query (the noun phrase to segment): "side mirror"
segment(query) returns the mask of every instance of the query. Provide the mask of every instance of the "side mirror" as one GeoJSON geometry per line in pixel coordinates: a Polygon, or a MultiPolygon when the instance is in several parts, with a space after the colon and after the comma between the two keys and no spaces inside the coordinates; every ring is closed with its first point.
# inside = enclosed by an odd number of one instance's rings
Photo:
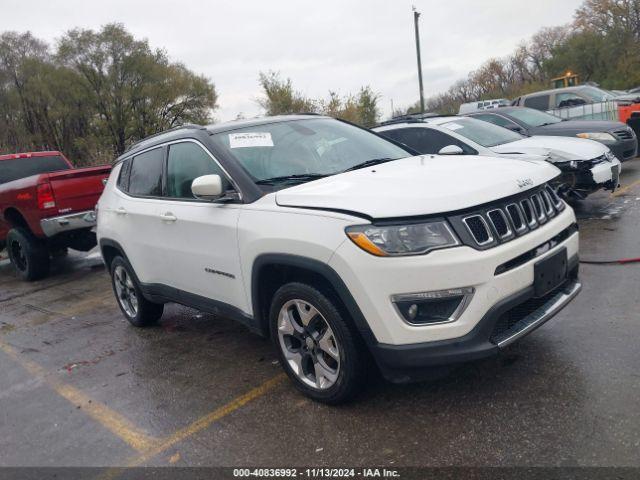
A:
{"type": "Polygon", "coordinates": [[[464,152],[462,148],[456,145],[449,145],[444,147],[437,153],[440,155],[459,155],[464,154],[464,152]]]}
{"type": "Polygon", "coordinates": [[[222,181],[219,175],[211,174],[213,175],[206,175],[198,177],[193,180],[191,187],[192,193],[196,198],[211,201],[216,199],[223,194],[222,181]]]}
{"type": "Polygon", "coordinates": [[[508,124],[510,125],[506,125],[505,128],[518,133],[523,133],[524,129],[521,126],[513,124],[508,124]]]}

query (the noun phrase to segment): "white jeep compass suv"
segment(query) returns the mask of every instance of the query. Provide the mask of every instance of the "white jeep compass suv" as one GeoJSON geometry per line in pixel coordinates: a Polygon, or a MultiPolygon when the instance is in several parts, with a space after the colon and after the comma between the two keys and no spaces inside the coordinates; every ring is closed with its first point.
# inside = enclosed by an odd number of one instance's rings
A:
{"type": "Polygon", "coordinates": [[[367,130],[327,117],[300,114],[207,126],[185,126],[138,142],[117,160],[98,206],[98,239],[104,259],[112,275],[113,288],[123,314],[135,327],[157,323],[166,302],[176,302],[240,321],[255,332],[274,340],[282,365],[298,389],[314,399],[329,403],[343,402],[358,391],[372,367],[371,357],[386,379],[402,382],[420,378],[429,368],[490,356],[539,326],[568,304],[578,293],[578,233],[574,213],[547,184],[560,173],[551,164],[476,156],[417,155],[367,130]]]}

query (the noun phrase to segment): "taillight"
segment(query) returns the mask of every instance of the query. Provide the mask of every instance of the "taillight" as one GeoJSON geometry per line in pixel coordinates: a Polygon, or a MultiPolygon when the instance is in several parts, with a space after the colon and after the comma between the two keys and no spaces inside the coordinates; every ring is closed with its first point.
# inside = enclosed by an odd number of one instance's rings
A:
{"type": "Polygon", "coordinates": [[[56,204],[54,195],[50,183],[43,183],[38,185],[37,186],[37,200],[39,209],[46,209],[55,208],[56,204]]]}

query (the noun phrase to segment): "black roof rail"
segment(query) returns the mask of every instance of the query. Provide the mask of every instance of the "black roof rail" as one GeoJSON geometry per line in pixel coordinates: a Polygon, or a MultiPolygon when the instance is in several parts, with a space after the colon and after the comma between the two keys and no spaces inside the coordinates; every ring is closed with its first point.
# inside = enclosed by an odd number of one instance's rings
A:
{"type": "Polygon", "coordinates": [[[137,141],[133,143],[128,147],[126,148],[125,153],[131,150],[138,145],[148,140],[170,132],[176,131],[182,129],[206,129],[206,127],[201,125],[193,124],[183,124],[151,135],[137,141]]]}
{"type": "Polygon", "coordinates": [[[394,117],[388,120],[379,123],[377,126],[381,126],[399,123],[419,123],[423,122],[428,119],[452,115],[444,115],[436,113],[428,112],[420,113],[400,115],[394,117]]]}
{"type": "Polygon", "coordinates": [[[394,118],[378,123],[377,127],[378,126],[382,126],[400,123],[424,123],[424,120],[422,119],[413,118],[409,117],[401,117],[397,118],[394,118]]]}

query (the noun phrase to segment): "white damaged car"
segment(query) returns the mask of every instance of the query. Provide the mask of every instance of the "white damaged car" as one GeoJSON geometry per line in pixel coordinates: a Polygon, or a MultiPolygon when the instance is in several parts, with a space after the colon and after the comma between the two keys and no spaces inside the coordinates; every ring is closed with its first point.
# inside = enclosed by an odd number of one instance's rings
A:
{"type": "Polygon", "coordinates": [[[621,164],[608,147],[598,142],[585,139],[551,136],[525,136],[505,128],[475,119],[466,117],[443,116],[420,119],[410,118],[402,118],[388,122],[374,129],[377,133],[405,145],[422,154],[460,154],[515,158],[530,160],[543,160],[551,163],[561,170],[562,174],[558,179],[558,183],[562,185],[561,192],[580,199],[600,189],[604,189],[613,191],[618,187],[621,164]]]}

